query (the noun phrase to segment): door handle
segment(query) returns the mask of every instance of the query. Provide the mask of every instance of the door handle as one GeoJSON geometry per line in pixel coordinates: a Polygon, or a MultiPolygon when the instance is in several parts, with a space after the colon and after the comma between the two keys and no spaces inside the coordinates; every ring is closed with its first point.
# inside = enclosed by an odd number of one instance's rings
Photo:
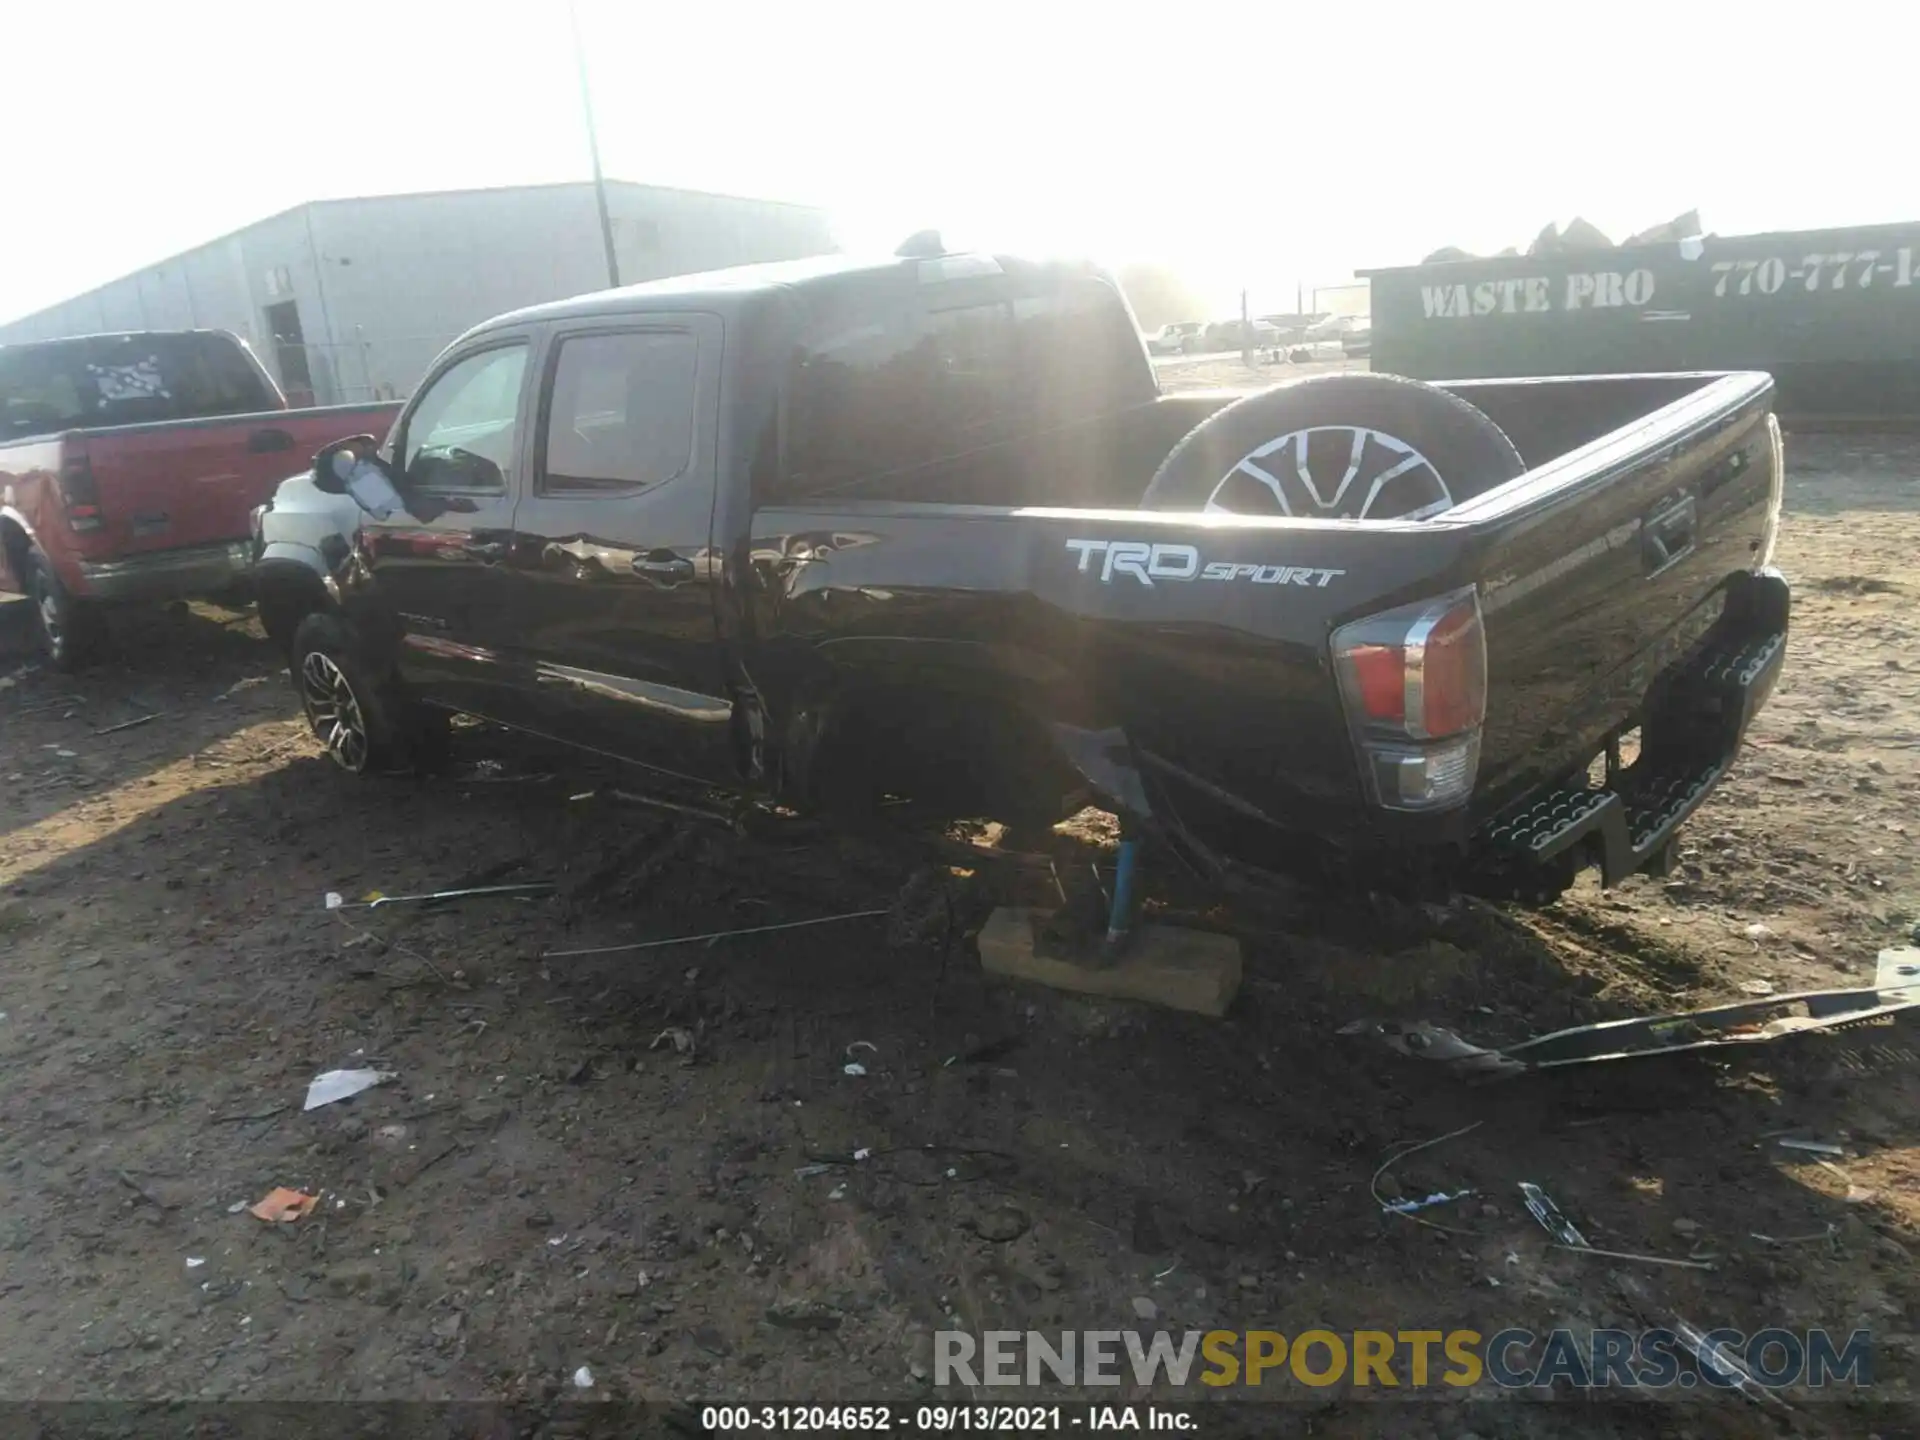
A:
{"type": "Polygon", "coordinates": [[[249,436],[248,449],[250,453],[269,453],[290,450],[294,447],[294,437],[288,431],[275,428],[265,428],[254,432],[249,436]]]}
{"type": "Polygon", "coordinates": [[[1643,521],[1643,558],[1648,574],[1656,574],[1684,556],[1693,548],[1697,534],[1698,506],[1693,496],[1687,496],[1643,521]]]}
{"type": "Polygon", "coordinates": [[[483,563],[493,563],[505,559],[509,552],[509,542],[502,540],[491,540],[469,539],[463,543],[462,549],[466,555],[483,563]]]}
{"type": "Polygon", "coordinates": [[[692,561],[667,551],[657,551],[633,558],[632,567],[634,573],[661,588],[669,588],[694,579],[695,569],[692,561]]]}

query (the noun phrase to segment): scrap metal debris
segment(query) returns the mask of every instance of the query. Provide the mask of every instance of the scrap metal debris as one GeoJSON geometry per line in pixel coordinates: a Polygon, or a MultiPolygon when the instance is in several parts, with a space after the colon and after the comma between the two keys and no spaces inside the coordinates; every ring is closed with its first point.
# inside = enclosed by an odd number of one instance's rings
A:
{"type": "Polygon", "coordinates": [[[316,1076],[309,1086],[302,1111],[309,1111],[343,1100],[395,1078],[395,1073],[370,1069],[331,1070],[316,1076]]]}
{"type": "MultiPolygon", "coordinates": [[[[1883,990],[1894,989],[1920,982],[1920,949],[1912,946],[1885,948],[1878,954],[1875,981],[1876,987],[1883,990]]],[[[1920,939],[1920,924],[1915,929],[1916,937],[1920,939]]]]}
{"type": "Polygon", "coordinates": [[[1682,1258],[1604,1249],[1593,1246],[1562,1212],[1552,1198],[1538,1185],[1531,1182],[1520,1182],[1519,1186],[1526,1208],[1556,1242],[1558,1248],[1599,1258],[1708,1270],[1716,1268],[1712,1260],[1703,1258],[1682,1258]]]}
{"type": "Polygon", "coordinates": [[[1363,1020],[1344,1025],[1338,1033],[1343,1035],[1372,1034],[1403,1055],[1446,1063],[1460,1073],[1483,1079],[1507,1078],[1525,1071],[1528,1067],[1521,1062],[1510,1059],[1500,1052],[1470,1043],[1450,1030],[1423,1022],[1376,1022],[1363,1020]]]}
{"type": "Polygon", "coordinates": [[[718,824],[738,832],[741,828],[738,814],[718,806],[702,806],[616,789],[610,792],[612,798],[621,802],[659,810],[691,818],[718,824]]]}
{"type": "Polygon", "coordinates": [[[1564,1215],[1549,1195],[1538,1185],[1531,1182],[1520,1182],[1520,1188],[1527,1210],[1559,1243],[1570,1248],[1583,1249],[1590,1248],[1582,1233],[1564,1215]]]}
{"type": "Polygon", "coordinates": [[[1394,1213],[1407,1214],[1413,1211],[1454,1202],[1471,1196],[1476,1192],[1471,1189],[1463,1189],[1453,1192],[1437,1191],[1423,1198],[1410,1198],[1392,1202],[1382,1206],[1385,1210],[1394,1213]]]}
{"type": "Polygon", "coordinates": [[[1786,1403],[1757,1381],[1743,1363],[1724,1342],[1712,1342],[1699,1328],[1676,1316],[1672,1332],[1702,1370],[1716,1374],[1727,1380],[1731,1386],[1756,1404],[1772,1404],[1784,1409],[1792,1409],[1786,1403]]]}
{"type": "Polygon", "coordinates": [[[118,724],[93,730],[92,734],[96,736],[107,736],[140,727],[164,717],[165,712],[153,712],[118,724]]]}
{"type": "Polygon", "coordinates": [[[1827,1242],[1831,1250],[1839,1235],[1839,1225],[1830,1221],[1821,1231],[1796,1236],[1774,1237],[1758,1232],[1749,1232],[1752,1239],[1773,1247],[1781,1247],[1785,1245],[1819,1242],[1827,1242]]]}
{"type": "Polygon", "coordinates": [[[709,942],[725,939],[884,916],[892,913],[885,909],[871,909],[817,918],[693,935],[607,946],[543,952],[539,959],[569,958],[627,952],[687,944],[709,942]]]}
{"type": "Polygon", "coordinates": [[[1716,1268],[1715,1260],[1705,1257],[1669,1257],[1636,1252],[1617,1251],[1588,1245],[1578,1246],[1561,1245],[1556,1248],[1595,1257],[1710,1271],[1716,1268]]]}
{"type": "Polygon", "coordinates": [[[491,885],[409,895],[391,896],[375,893],[360,901],[348,901],[338,892],[327,892],[324,906],[329,910],[356,909],[376,909],[398,904],[439,902],[482,897],[526,895],[550,892],[556,888],[552,882],[526,882],[513,884],[491,885]]]}
{"type": "Polygon", "coordinates": [[[1412,1209],[1423,1208],[1419,1205],[1403,1208],[1391,1204],[1379,1190],[1379,1182],[1391,1168],[1412,1155],[1464,1135],[1478,1128],[1484,1122],[1476,1121],[1468,1125],[1429,1140],[1414,1143],[1394,1150],[1375,1170],[1369,1180],[1369,1191],[1376,1204],[1383,1212],[1400,1215],[1417,1224],[1451,1233],[1463,1233],[1412,1213],[1412,1209]]]}
{"type": "MultiPolygon", "coordinates": [[[[1343,1035],[1373,1034],[1401,1054],[1438,1062],[1475,1082],[1508,1079],[1521,1074],[1593,1064],[1759,1044],[1862,1025],[1920,1007],[1920,980],[1902,984],[1791,993],[1678,1012],[1583,1025],[1539,1035],[1502,1048],[1482,1047],[1444,1028],[1426,1023],[1356,1021],[1340,1028],[1343,1035]]],[[[1888,952],[1881,953],[1882,974],[1889,968],[1888,952]]],[[[1899,953],[1920,957],[1920,952],[1904,950],[1899,953]]]]}
{"type": "Polygon", "coordinates": [[[1843,1146],[1826,1142],[1786,1138],[1781,1138],[1775,1142],[1782,1148],[1841,1158],[1845,1158],[1847,1153],[1843,1146]]]}

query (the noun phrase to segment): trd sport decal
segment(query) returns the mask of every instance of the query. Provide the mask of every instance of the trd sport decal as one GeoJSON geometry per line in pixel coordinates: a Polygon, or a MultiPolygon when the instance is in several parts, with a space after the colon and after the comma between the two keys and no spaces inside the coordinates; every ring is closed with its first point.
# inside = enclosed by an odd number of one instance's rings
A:
{"type": "Polygon", "coordinates": [[[1241,563],[1221,561],[1203,563],[1198,549],[1190,545],[1085,539],[1069,539],[1066,548],[1078,555],[1078,572],[1089,573],[1095,556],[1100,556],[1099,580],[1109,585],[1116,574],[1127,575],[1150,587],[1157,581],[1223,581],[1246,580],[1254,584],[1303,586],[1324,589],[1333,579],[1346,573],[1339,569],[1241,563]]]}

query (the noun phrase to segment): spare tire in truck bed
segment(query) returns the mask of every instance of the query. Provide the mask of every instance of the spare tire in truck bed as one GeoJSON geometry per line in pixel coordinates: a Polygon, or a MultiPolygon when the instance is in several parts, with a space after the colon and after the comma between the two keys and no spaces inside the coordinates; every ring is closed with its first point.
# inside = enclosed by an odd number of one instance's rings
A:
{"type": "Polygon", "coordinates": [[[1299,379],[1232,402],[1187,434],[1161,464],[1142,499],[1142,508],[1307,518],[1424,519],[1513,479],[1527,467],[1501,428],[1477,408],[1437,387],[1390,375],[1336,374],[1299,379]]]}

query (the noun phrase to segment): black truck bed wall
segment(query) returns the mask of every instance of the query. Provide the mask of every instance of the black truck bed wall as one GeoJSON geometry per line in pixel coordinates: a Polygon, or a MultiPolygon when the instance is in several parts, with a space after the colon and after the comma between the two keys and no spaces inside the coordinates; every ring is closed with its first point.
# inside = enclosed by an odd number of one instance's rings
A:
{"type": "Polygon", "coordinates": [[[759,575],[749,625],[769,699],[824,672],[843,677],[918,675],[924,682],[1000,693],[1044,716],[1096,728],[1112,724],[1174,764],[1190,764],[1267,813],[1288,809],[1291,824],[1350,830],[1356,822],[1354,761],[1327,655],[1330,630],[1350,619],[1477,582],[1489,629],[1489,714],[1474,815],[1488,811],[1542,772],[1556,773],[1623,720],[1644,689],[1626,683],[1736,573],[1752,567],[1767,524],[1773,469],[1766,377],[1732,376],[1693,387],[1641,423],[1608,435],[1434,521],[1366,523],[832,499],[759,511],[749,549],[759,575]],[[1643,516],[1688,491],[1700,506],[1699,546],[1659,574],[1650,574],[1639,531],[1643,516]],[[1107,563],[1116,550],[1153,557],[1141,566],[1107,563]],[[1205,578],[1257,565],[1263,580],[1205,578]]]}

